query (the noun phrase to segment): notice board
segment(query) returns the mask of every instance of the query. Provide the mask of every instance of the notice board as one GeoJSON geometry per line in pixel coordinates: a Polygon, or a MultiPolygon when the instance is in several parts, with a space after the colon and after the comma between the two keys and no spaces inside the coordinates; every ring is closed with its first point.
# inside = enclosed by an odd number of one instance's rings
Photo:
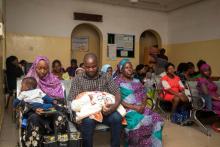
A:
{"type": "Polygon", "coordinates": [[[122,34],[118,34],[108,33],[108,44],[115,44],[116,46],[116,57],[121,57],[132,58],[134,57],[135,43],[135,37],[134,35],[122,34]]]}

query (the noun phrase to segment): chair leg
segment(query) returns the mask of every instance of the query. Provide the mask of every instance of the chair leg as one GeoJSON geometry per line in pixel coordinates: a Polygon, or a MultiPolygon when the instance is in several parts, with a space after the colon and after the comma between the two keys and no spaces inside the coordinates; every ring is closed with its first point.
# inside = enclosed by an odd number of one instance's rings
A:
{"type": "Polygon", "coordinates": [[[193,120],[200,128],[207,136],[211,136],[211,134],[208,128],[207,128],[198,120],[197,115],[196,117],[197,111],[195,110],[193,111],[192,112],[192,116],[193,120]]]}

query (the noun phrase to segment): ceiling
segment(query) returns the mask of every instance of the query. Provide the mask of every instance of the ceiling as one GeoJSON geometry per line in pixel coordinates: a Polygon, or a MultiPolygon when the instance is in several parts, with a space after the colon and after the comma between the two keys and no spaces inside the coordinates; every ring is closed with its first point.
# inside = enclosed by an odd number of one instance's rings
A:
{"type": "Polygon", "coordinates": [[[143,9],[147,9],[159,11],[167,12],[175,10],[189,5],[203,1],[205,0],[84,0],[86,1],[90,1],[104,3],[115,5],[125,6],[139,8],[143,9]],[[132,1],[137,1],[135,2],[130,2],[132,1]]]}

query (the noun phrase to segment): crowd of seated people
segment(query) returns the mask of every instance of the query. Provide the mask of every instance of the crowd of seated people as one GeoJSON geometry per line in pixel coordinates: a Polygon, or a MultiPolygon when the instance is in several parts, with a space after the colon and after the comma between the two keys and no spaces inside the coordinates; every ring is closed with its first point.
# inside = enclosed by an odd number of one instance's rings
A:
{"type": "MultiPolygon", "coordinates": [[[[182,63],[178,66],[177,72],[175,71],[175,67],[172,63],[168,63],[168,59],[164,54],[164,50],[157,58],[160,58],[167,63],[159,66],[163,68],[164,73],[160,75],[155,75],[155,67],[141,64],[137,65],[135,71],[131,62],[127,59],[122,59],[117,65],[116,70],[114,70],[110,64],[104,64],[99,72],[99,62],[95,54],[89,53],[84,56],[83,64],[82,62],[78,68],[76,59],[71,59],[71,66],[65,70],[59,60],[54,60],[52,63],[52,69],[50,70],[50,64],[48,59],[42,56],[38,56],[25,76],[34,78],[36,85],[25,89],[25,78],[23,79],[21,92],[31,91],[36,89],[42,92],[40,99],[40,104],[36,104],[36,102],[29,102],[33,105],[31,113],[28,114],[27,125],[28,132],[26,139],[27,143],[31,143],[30,138],[37,137],[32,135],[34,130],[40,136],[47,131],[52,131],[51,126],[60,116],[64,120],[62,113],[51,119],[42,117],[40,113],[47,109],[53,109],[60,111],[59,107],[57,107],[57,100],[63,100],[64,95],[60,80],[72,80],[72,84],[68,98],[70,101],[76,98],[76,96],[83,92],[92,91],[100,91],[107,92],[115,96],[115,103],[111,105],[107,105],[102,109],[103,117],[103,123],[107,125],[111,128],[111,146],[115,147],[120,146],[120,136],[122,128],[122,117],[116,110],[120,103],[126,110],[125,119],[127,123],[125,127],[125,146],[138,146],[142,147],[155,146],[159,147],[162,146],[162,132],[164,121],[160,115],[146,107],[147,94],[149,90],[155,89],[154,77],[158,76],[162,85],[163,95],[161,95],[164,101],[168,101],[172,104],[171,115],[176,112],[177,108],[190,102],[190,100],[184,92],[186,87],[184,82],[191,80],[198,79],[198,89],[200,93],[205,99],[206,105],[206,109],[220,115],[220,96],[217,92],[217,86],[210,80],[211,72],[211,68],[205,61],[201,60],[197,63],[198,68],[198,72],[195,72],[195,67],[192,62],[182,63]]],[[[95,127],[98,122],[90,118],[85,118],[80,123],[83,141],[83,146],[89,147],[93,146],[93,136],[95,127]]],[[[13,74],[13,83],[10,89],[16,89],[16,78],[26,74],[22,71],[22,67],[18,65],[18,59],[13,56],[7,60],[7,73],[10,78],[10,72],[16,71],[16,75],[13,74]]],[[[21,62],[21,66],[25,66],[26,62],[21,62]]],[[[66,127],[61,125],[61,130],[66,127]]],[[[17,100],[21,100],[22,97],[18,97],[17,100]]],[[[39,138],[35,140],[39,143],[39,138]]],[[[17,104],[15,101],[15,107],[17,104]]]]}

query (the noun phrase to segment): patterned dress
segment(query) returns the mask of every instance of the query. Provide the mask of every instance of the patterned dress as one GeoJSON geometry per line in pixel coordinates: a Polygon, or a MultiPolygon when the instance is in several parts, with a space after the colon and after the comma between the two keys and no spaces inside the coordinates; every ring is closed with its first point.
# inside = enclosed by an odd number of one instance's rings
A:
{"type": "MultiPolygon", "coordinates": [[[[127,113],[125,117],[127,122],[127,126],[125,128],[126,137],[126,141],[125,146],[134,147],[162,147],[162,134],[163,124],[164,124],[163,120],[158,114],[153,112],[150,109],[146,108],[143,114],[141,114],[136,111],[131,109],[126,109],[127,113]]],[[[142,85],[138,79],[134,79],[131,81],[126,81],[124,80],[120,77],[119,77],[115,79],[115,82],[119,85],[120,89],[121,96],[123,101],[129,104],[141,105],[142,101],[146,94],[146,90],[143,85],[142,85]]]]}

